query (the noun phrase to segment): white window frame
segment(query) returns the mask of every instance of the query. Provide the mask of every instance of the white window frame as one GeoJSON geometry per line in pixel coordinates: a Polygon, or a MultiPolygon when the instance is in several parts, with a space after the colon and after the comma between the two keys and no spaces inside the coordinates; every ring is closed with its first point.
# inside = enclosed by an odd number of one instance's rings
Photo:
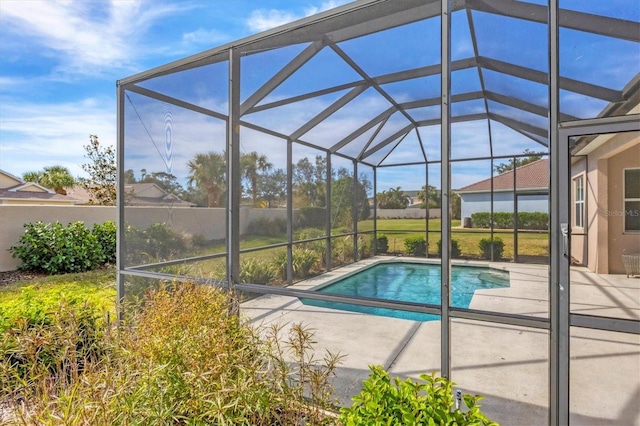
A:
{"type": "Polygon", "coordinates": [[[584,175],[582,174],[573,178],[574,196],[574,227],[584,229],[585,215],[585,192],[584,175]],[[579,187],[582,191],[577,191],[579,187]]]}
{"type": "MultiPolygon", "coordinates": [[[[633,210],[631,209],[627,209],[627,202],[640,202],[640,198],[626,198],[626,187],[627,183],[626,178],[626,172],[629,170],[636,170],[640,171],[640,167],[630,167],[628,168],[624,168],[622,172],[623,189],[622,196],[623,225],[623,233],[640,233],[640,229],[628,230],[626,222],[628,210],[633,210]]],[[[640,214],[640,212],[634,212],[640,214]]]]}

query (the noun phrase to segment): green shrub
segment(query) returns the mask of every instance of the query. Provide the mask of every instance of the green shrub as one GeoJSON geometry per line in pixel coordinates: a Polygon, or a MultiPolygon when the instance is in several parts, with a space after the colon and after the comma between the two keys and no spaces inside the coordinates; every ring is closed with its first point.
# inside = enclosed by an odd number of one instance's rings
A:
{"type": "Polygon", "coordinates": [[[326,225],[326,209],[323,207],[308,206],[300,208],[297,212],[295,220],[296,228],[303,228],[308,227],[315,228],[319,228],[323,229],[326,225]]]}
{"type": "MultiPolygon", "coordinates": [[[[215,287],[190,283],[173,283],[149,287],[139,302],[127,307],[125,320],[118,329],[108,330],[95,340],[104,344],[95,347],[105,350],[97,361],[94,355],[84,357],[84,364],[75,361],[86,354],[84,342],[80,345],[81,353],[72,343],[84,339],[79,320],[60,323],[62,328],[15,329],[14,334],[4,333],[1,338],[3,354],[23,353],[14,349],[19,343],[30,349],[38,339],[64,343],[60,347],[45,354],[53,354],[54,366],[66,356],[63,374],[51,374],[44,362],[25,364],[13,363],[0,356],[0,399],[3,403],[3,414],[20,420],[20,424],[112,425],[145,424],[279,425],[328,424],[324,410],[332,407],[332,381],[340,356],[327,353],[317,359],[313,347],[313,331],[299,324],[277,325],[258,330],[241,317],[229,313],[230,294],[215,287]],[[17,386],[3,380],[9,377],[19,377],[19,372],[24,379],[17,386]],[[4,344],[9,337],[17,342],[11,346],[4,344]],[[22,382],[31,386],[27,389],[22,382]]],[[[30,350],[27,356],[38,356],[37,351],[30,350]]]]}
{"type": "Polygon", "coordinates": [[[383,254],[388,252],[388,238],[387,236],[382,234],[377,237],[376,242],[376,247],[377,253],[379,253],[383,254]]]}
{"type": "Polygon", "coordinates": [[[0,400],[16,397],[23,394],[29,394],[36,398],[43,389],[42,384],[47,382],[66,383],[73,374],[83,370],[86,364],[96,362],[101,358],[105,351],[104,332],[104,315],[95,305],[74,297],[64,296],[56,300],[55,304],[31,306],[22,318],[13,317],[3,325],[4,330],[0,335],[0,400]]]}
{"type": "Polygon", "coordinates": [[[292,253],[292,266],[293,272],[295,277],[301,278],[305,278],[309,276],[312,269],[317,265],[319,260],[319,256],[317,252],[311,249],[301,248],[295,247],[292,253]]]}
{"type": "Polygon", "coordinates": [[[103,259],[103,263],[114,263],[116,259],[116,246],[117,230],[115,222],[111,221],[107,221],[102,224],[94,224],[92,230],[93,235],[95,235],[102,249],[103,259]]]}
{"type": "Polygon", "coordinates": [[[541,230],[548,230],[549,224],[549,220],[548,213],[544,212],[518,212],[518,229],[541,230]]]}
{"type": "Polygon", "coordinates": [[[287,251],[279,251],[275,254],[271,263],[275,271],[276,277],[280,278],[283,282],[287,280],[287,266],[288,256],[287,251]]]}
{"type": "Polygon", "coordinates": [[[274,280],[278,272],[272,264],[264,260],[253,258],[248,258],[240,261],[240,281],[244,283],[262,284],[266,284],[274,280]]]}
{"type": "Polygon", "coordinates": [[[193,247],[197,248],[201,248],[206,247],[207,243],[206,239],[205,239],[204,235],[200,234],[194,234],[191,239],[191,243],[193,247]]]}
{"type": "MultiPolygon", "coordinates": [[[[548,230],[548,213],[542,212],[518,212],[518,229],[544,230],[548,230]]],[[[497,229],[512,229],[514,224],[513,218],[514,214],[511,212],[493,212],[493,226],[497,229]]],[[[491,228],[491,214],[488,212],[479,212],[471,214],[472,223],[474,228],[491,228]]]]}
{"type": "Polygon", "coordinates": [[[424,237],[420,236],[416,236],[414,237],[409,237],[404,240],[404,244],[407,254],[415,256],[425,256],[427,251],[427,243],[424,237]]]}
{"type": "Polygon", "coordinates": [[[341,409],[340,421],[345,426],[380,425],[498,425],[491,421],[481,412],[478,403],[483,397],[477,396],[463,395],[464,403],[468,409],[465,413],[459,408],[454,409],[454,397],[452,391],[453,383],[444,378],[425,374],[420,375],[420,380],[414,382],[411,378],[404,381],[397,378],[392,382],[388,373],[380,366],[369,366],[372,372],[367,380],[363,381],[363,387],[360,393],[352,398],[354,402],[351,407],[345,407],[341,409]]]}
{"type": "Polygon", "coordinates": [[[130,225],[125,226],[125,237],[124,248],[126,261],[130,264],[138,264],[152,261],[167,260],[186,251],[186,244],[181,235],[172,230],[168,225],[162,222],[158,222],[151,225],[144,231],[130,225]]]}
{"type": "MultiPolygon", "coordinates": [[[[295,246],[292,252],[292,262],[293,278],[305,278],[310,275],[313,268],[318,265],[320,258],[318,252],[312,249],[299,246],[295,246]]],[[[288,257],[286,251],[280,251],[275,255],[271,264],[276,272],[276,276],[283,280],[283,281],[287,279],[287,261],[288,257]]]]}
{"type": "MultiPolygon", "coordinates": [[[[459,258],[461,255],[461,251],[459,247],[458,241],[454,239],[451,239],[451,257],[454,258],[459,258]]],[[[437,252],[439,257],[443,256],[442,255],[442,240],[437,241],[437,252]]]]}
{"type": "Polygon", "coordinates": [[[49,225],[39,221],[34,223],[28,223],[24,225],[25,231],[20,238],[18,244],[9,248],[13,258],[19,258],[22,262],[19,268],[25,270],[43,271],[52,274],[87,271],[102,264],[105,257],[99,239],[85,226],[84,222],[77,221],[65,226],[57,222],[49,225]]]}
{"type": "Polygon", "coordinates": [[[373,254],[374,240],[373,236],[369,237],[364,236],[359,234],[358,239],[358,259],[360,260],[368,258],[372,256],[373,254]]]}
{"type": "Polygon", "coordinates": [[[266,218],[257,218],[250,223],[248,227],[247,234],[255,236],[266,236],[271,237],[280,236],[286,233],[287,229],[287,224],[286,219],[276,218],[272,219],[266,218]]]}
{"type": "Polygon", "coordinates": [[[493,237],[493,243],[490,238],[485,238],[480,240],[479,244],[479,248],[481,253],[482,258],[487,259],[495,259],[493,260],[501,259],[503,254],[504,248],[504,243],[501,238],[497,237],[493,237]],[[493,257],[491,256],[493,252],[493,257]]]}

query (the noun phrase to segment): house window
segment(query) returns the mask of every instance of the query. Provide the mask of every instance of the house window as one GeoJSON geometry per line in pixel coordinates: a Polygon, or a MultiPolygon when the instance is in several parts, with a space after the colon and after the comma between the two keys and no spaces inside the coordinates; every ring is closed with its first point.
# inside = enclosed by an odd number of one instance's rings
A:
{"type": "Polygon", "coordinates": [[[640,168],[624,169],[624,231],[640,231],[640,168]]]}
{"type": "Polygon", "coordinates": [[[574,179],[574,192],[575,214],[575,227],[584,228],[584,180],[582,175],[574,179]]]}

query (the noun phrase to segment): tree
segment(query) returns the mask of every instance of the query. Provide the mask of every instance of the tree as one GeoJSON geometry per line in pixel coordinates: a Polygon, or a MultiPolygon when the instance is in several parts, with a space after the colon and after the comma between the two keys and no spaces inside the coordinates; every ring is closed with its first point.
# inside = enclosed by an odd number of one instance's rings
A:
{"type": "Polygon", "coordinates": [[[360,179],[356,180],[354,189],[353,176],[349,174],[346,169],[340,168],[337,172],[332,180],[331,201],[331,223],[332,227],[343,226],[349,230],[353,230],[353,210],[354,190],[356,202],[357,218],[360,220],[368,219],[370,212],[370,207],[368,201],[367,192],[371,188],[371,184],[365,174],[360,175],[360,179]]]}
{"type": "Polygon", "coordinates": [[[539,160],[542,158],[542,154],[536,154],[528,149],[523,150],[523,154],[527,155],[526,157],[516,158],[512,159],[507,163],[500,164],[495,166],[495,169],[498,174],[501,174],[508,171],[539,160]]]}
{"type": "Polygon", "coordinates": [[[286,194],[287,177],[286,172],[282,169],[276,169],[278,170],[261,175],[259,179],[259,186],[258,195],[268,203],[268,207],[271,208],[273,203],[285,198],[286,194]]]}
{"type": "Polygon", "coordinates": [[[23,174],[23,180],[36,183],[53,190],[57,193],[63,195],[67,195],[65,188],[71,187],[75,184],[75,180],[67,168],[59,165],[44,167],[43,171],[37,172],[27,172],[23,174]]]}
{"type": "Polygon", "coordinates": [[[292,179],[296,195],[301,198],[303,203],[307,206],[326,207],[326,195],[327,163],[325,156],[320,155],[316,155],[314,164],[306,157],[299,160],[293,167],[293,172],[292,179]]]}
{"type": "Polygon", "coordinates": [[[257,205],[258,189],[258,181],[261,173],[269,171],[274,166],[270,163],[269,163],[266,156],[254,151],[250,153],[241,155],[240,162],[241,164],[242,176],[248,183],[248,192],[250,193],[252,200],[252,204],[255,208],[257,205]]]}
{"type": "Polygon", "coordinates": [[[461,219],[461,199],[459,195],[455,192],[452,191],[450,194],[450,197],[452,209],[452,219],[461,219]]]}
{"type": "Polygon", "coordinates": [[[379,208],[384,209],[406,209],[411,201],[410,197],[400,188],[402,187],[395,187],[397,188],[392,188],[377,195],[379,208]]]}
{"type": "Polygon", "coordinates": [[[124,172],[124,180],[125,184],[146,183],[151,183],[156,185],[168,194],[176,195],[174,196],[182,198],[186,195],[185,190],[179,182],[176,176],[170,173],[162,172],[157,172],[147,173],[147,170],[143,168],[141,171],[141,178],[137,180],[135,173],[132,169],[129,169],[124,172]]]}
{"type": "Polygon", "coordinates": [[[433,186],[429,185],[430,186],[423,185],[421,189],[418,192],[417,197],[422,203],[420,208],[440,208],[441,204],[440,196],[437,189],[433,186]]]}
{"type": "Polygon", "coordinates": [[[117,178],[117,169],[115,159],[115,150],[113,146],[101,147],[97,135],[90,135],[90,144],[82,146],[86,152],[85,157],[89,159],[90,163],[81,165],[84,171],[89,175],[89,179],[82,179],[81,184],[91,196],[89,203],[103,205],[115,205],[117,194],[116,186],[117,178]]]}
{"type": "Polygon", "coordinates": [[[194,159],[188,162],[189,174],[188,186],[192,187],[194,183],[199,187],[206,189],[207,195],[207,207],[221,207],[221,197],[226,188],[226,165],[224,153],[209,152],[197,154],[194,159]]]}

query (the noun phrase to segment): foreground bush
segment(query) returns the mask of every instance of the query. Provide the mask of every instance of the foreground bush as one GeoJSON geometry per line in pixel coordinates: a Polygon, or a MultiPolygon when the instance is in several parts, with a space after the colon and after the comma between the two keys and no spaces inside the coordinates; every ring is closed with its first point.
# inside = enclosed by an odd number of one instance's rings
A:
{"type": "MultiPolygon", "coordinates": [[[[461,250],[459,247],[458,241],[454,239],[451,239],[451,257],[454,258],[459,258],[461,255],[461,250]]],[[[440,258],[442,255],[442,240],[438,240],[437,245],[437,253],[440,258]]]]}
{"type": "Polygon", "coordinates": [[[354,403],[352,407],[342,408],[340,420],[344,426],[381,425],[498,425],[482,414],[477,403],[482,397],[476,396],[464,395],[463,399],[468,411],[464,412],[459,408],[454,408],[454,399],[452,391],[453,383],[444,378],[424,374],[420,375],[420,381],[416,382],[410,379],[403,381],[397,378],[392,382],[388,373],[380,366],[370,366],[372,372],[367,380],[363,384],[361,392],[353,398],[354,403]]]}
{"type": "Polygon", "coordinates": [[[115,258],[115,225],[106,225],[95,227],[93,232],[87,228],[83,222],[77,221],[65,226],[58,222],[47,224],[39,221],[34,223],[28,223],[24,225],[25,231],[21,236],[17,244],[8,248],[14,258],[19,258],[22,262],[19,268],[23,270],[43,271],[52,274],[86,271],[97,267],[115,258]]]}
{"type": "MultiPolygon", "coordinates": [[[[103,335],[96,334],[92,340],[102,352],[100,357],[89,356],[83,345],[68,344],[54,346],[45,354],[53,360],[72,360],[60,371],[42,367],[36,370],[25,369],[23,364],[5,356],[0,364],[0,399],[23,424],[108,425],[159,424],[274,425],[323,424],[333,421],[323,411],[332,406],[331,380],[340,357],[327,353],[322,360],[315,359],[312,347],[313,333],[301,325],[292,325],[287,332],[279,326],[258,330],[228,312],[229,298],[225,293],[212,287],[190,284],[174,284],[149,291],[135,311],[129,307],[126,321],[119,330],[102,329],[103,335]],[[15,376],[22,378],[11,383],[5,379],[15,376]]],[[[35,326],[28,331],[16,329],[11,338],[16,341],[29,336],[45,336],[53,340],[80,331],[82,327],[65,325],[67,332],[55,326],[35,326]]],[[[13,353],[6,333],[2,338],[4,352],[13,353]]],[[[72,310],[73,316],[80,318],[82,311],[72,310]]]]}
{"type": "Polygon", "coordinates": [[[427,250],[427,243],[424,237],[418,236],[414,237],[409,237],[404,240],[405,249],[407,254],[415,256],[426,256],[427,250]]]}
{"type": "Polygon", "coordinates": [[[388,253],[388,237],[385,235],[379,235],[376,240],[376,247],[377,253],[384,254],[388,253]]]}
{"type": "Polygon", "coordinates": [[[494,237],[492,242],[491,238],[487,238],[481,239],[479,243],[479,247],[481,254],[482,258],[490,260],[493,258],[494,260],[501,259],[504,251],[504,243],[500,237],[494,237]]]}

